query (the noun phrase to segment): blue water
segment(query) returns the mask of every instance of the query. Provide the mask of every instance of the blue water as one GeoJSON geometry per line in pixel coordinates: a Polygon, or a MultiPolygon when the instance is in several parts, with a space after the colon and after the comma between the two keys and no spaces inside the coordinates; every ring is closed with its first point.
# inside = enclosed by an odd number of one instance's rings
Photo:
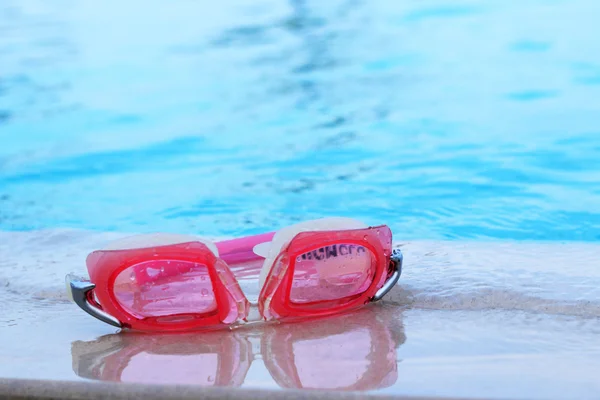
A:
{"type": "Polygon", "coordinates": [[[232,0],[216,4],[192,1],[48,1],[4,0],[0,5],[0,230],[21,231],[63,227],[125,232],[163,231],[215,235],[239,235],[275,229],[299,220],[336,215],[356,217],[368,223],[388,223],[398,239],[487,239],[600,241],[600,35],[597,25],[600,3],[594,0],[505,2],[501,0],[359,1],[232,0]]]}

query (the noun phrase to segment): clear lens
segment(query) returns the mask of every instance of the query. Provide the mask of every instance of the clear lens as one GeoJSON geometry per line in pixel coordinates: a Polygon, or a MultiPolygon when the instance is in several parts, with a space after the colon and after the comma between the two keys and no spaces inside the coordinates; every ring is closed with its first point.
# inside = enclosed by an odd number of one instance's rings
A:
{"type": "MultiPolygon", "coordinates": [[[[184,261],[153,260],[134,265],[125,269],[117,276],[114,286],[114,293],[120,305],[131,314],[139,318],[175,316],[179,314],[200,314],[214,311],[217,307],[215,296],[207,267],[202,264],[184,261]]],[[[180,322],[175,319],[168,322],[180,322]]]]}
{"type": "Polygon", "coordinates": [[[294,272],[290,300],[295,303],[307,303],[341,299],[363,293],[370,285],[373,279],[375,258],[369,249],[359,245],[341,243],[316,249],[298,256],[295,262],[294,272]]]}

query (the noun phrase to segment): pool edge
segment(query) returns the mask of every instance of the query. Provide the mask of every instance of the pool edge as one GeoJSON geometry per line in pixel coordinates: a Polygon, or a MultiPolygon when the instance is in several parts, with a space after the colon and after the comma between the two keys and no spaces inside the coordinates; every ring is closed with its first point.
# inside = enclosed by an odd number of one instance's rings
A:
{"type": "Polygon", "coordinates": [[[324,399],[340,400],[371,399],[432,400],[436,399],[453,400],[461,400],[467,398],[445,397],[431,397],[396,395],[388,395],[360,392],[341,392],[314,390],[280,390],[250,389],[219,387],[203,387],[191,385],[157,385],[105,382],[40,380],[30,379],[14,379],[0,378],[0,399],[103,399],[107,398],[118,399],[145,398],[143,400],[166,399],[204,399],[208,400],[217,399],[253,400],[284,398],[293,400],[324,399]]]}

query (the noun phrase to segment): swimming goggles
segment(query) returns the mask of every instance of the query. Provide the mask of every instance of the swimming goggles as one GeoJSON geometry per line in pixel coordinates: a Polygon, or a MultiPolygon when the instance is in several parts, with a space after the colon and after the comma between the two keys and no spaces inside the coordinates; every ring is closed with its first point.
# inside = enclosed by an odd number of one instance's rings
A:
{"type": "Polygon", "coordinates": [[[326,218],[300,223],[275,232],[214,243],[205,239],[181,235],[159,234],[140,235],[122,239],[88,255],[86,262],[90,280],[68,275],[66,279],[68,296],[84,311],[102,321],[117,327],[143,331],[173,331],[203,329],[242,324],[249,320],[250,303],[242,291],[233,270],[238,269],[246,275],[259,275],[258,320],[292,320],[340,313],[381,299],[398,282],[402,266],[402,253],[397,249],[392,252],[392,233],[386,225],[369,227],[358,221],[346,218],[326,218]]]}

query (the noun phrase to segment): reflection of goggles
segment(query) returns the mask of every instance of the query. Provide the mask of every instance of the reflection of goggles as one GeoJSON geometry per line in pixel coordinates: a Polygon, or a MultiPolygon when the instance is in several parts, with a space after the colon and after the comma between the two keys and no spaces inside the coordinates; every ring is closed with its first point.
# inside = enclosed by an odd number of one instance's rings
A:
{"type": "Polygon", "coordinates": [[[328,315],[359,307],[369,302],[381,299],[396,283],[401,273],[402,257],[400,250],[392,250],[392,235],[388,226],[368,227],[355,220],[344,218],[328,218],[302,223],[271,233],[216,243],[196,238],[176,235],[143,235],[126,239],[90,254],[86,260],[91,282],[67,276],[67,289],[72,299],[84,310],[98,319],[119,327],[151,331],[187,330],[237,324],[248,320],[250,305],[230,267],[239,267],[238,279],[246,274],[257,276],[260,270],[258,310],[264,320],[279,320],[328,315]]]}
{"type": "Polygon", "coordinates": [[[91,342],[76,341],[72,344],[73,370],[81,377],[99,380],[144,383],[192,384],[204,386],[241,386],[259,348],[263,363],[274,381],[280,386],[286,388],[299,388],[349,390],[368,390],[390,386],[397,380],[396,349],[404,340],[401,324],[395,333],[390,327],[399,316],[393,315],[394,309],[371,308],[325,320],[314,320],[309,327],[299,323],[250,329],[246,328],[227,333],[209,332],[203,335],[136,334],[108,335],[91,342]]]}

